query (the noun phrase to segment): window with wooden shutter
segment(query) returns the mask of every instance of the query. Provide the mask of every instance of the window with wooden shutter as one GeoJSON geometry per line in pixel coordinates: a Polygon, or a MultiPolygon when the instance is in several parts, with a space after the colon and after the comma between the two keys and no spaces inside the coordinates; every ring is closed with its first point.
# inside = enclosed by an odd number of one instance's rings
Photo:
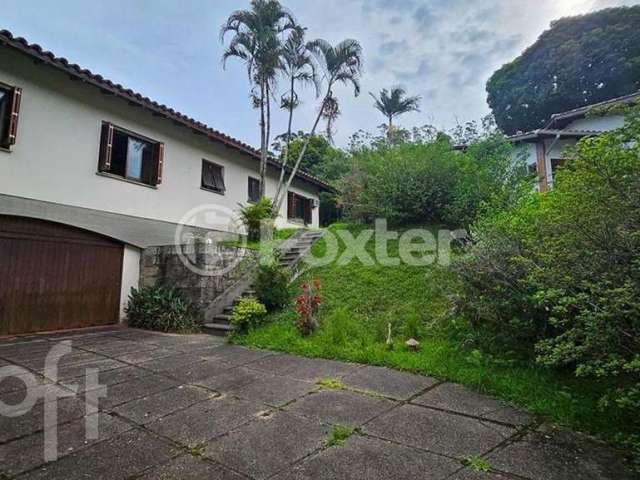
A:
{"type": "Polygon", "coordinates": [[[203,159],[202,164],[201,187],[204,189],[223,194],[225,192],[224,173],[224,168],[221,166],[203,159]]]}
{"type": "Polygon", "coordinates": [[[248,202],[259,202],[260,198],[260,180],[252,177],[248,177],[248,202]]]}
{"type": "Polygon", "coordinates": [[[22,95],[22,89],[18,87],[11,87],[0,84],[0,145],[4,148],[8,148],[16,143],[20,107],[22,95]]]}
{"type": "Polygon", "coordinates": [[[113,125],[107,122],[102,123],[98,171],[150,186],[155,186],[161,183],[162,177],[164,144],[113,125]]]}
{"type": "Polygon", "coordinates": [[[291,219],[295,218],[295,197],[293,193],[292,192],[288,192],[287,199],[287,216],[290,220],[291,219]]]}

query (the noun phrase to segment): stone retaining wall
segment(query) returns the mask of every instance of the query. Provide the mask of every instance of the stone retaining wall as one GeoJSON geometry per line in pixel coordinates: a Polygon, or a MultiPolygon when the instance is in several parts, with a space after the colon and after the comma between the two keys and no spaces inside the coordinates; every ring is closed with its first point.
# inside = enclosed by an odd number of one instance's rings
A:
{"type": "Polygon", "coordinates": [[[144,250],[141,257],[141,287],[160,285],[167,285],[177,288],[203,312],[224,292],[253,269],[257,261],[257,252],[252,250],[215,244],[195,243],[189,245],[149,247],[144,250]]]}

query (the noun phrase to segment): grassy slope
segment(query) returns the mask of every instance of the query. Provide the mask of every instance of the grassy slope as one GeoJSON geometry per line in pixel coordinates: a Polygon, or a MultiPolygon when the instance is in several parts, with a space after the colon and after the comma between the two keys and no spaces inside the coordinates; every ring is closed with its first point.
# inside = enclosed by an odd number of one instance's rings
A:
{"type": "MultiPolygon", "coordinates": [[[[300,336],[294,326],[295,313],[292,308],[271,315],[268,324],[236,339],[236,343],[303,355],[382,365],[432,376],[464,384],[482,392],[494,395],[558,423],[608,438],[624,429],[624,421],[598,409],[597,405],[601,390],[595,383],[518,363],[512,360],[487,357],[476,350],[465,348],[436,320],[443,318],[448,305],[437,287],[448,280],[434,267],[416,267],[401,265],[396,267],[364,266],[357,260],[343,266],[334,264],[314,269],[301,279],[319,278],[323,285],[322,326],[314,335],[306,338],[300,336]],[[418,334],[422,346],[418,353],[410,352],[403,346],[406,338],[418,334]],[[390,350],[385,343],[388,323],[392,323],[394,347],[390,350]],[[416,329],[416,316],[424,327],[416,329]]],[[[313,247],[317,256],[327,247],[322,240],[313,247]]],[[[397,244],[389,244],[389,254],[397,253],[397,244]]],[[[347,227],[355,234],[359,227],[347,227]]],[[[373,252],[373,244],[368,244],[368,250],[373,252]]]]}

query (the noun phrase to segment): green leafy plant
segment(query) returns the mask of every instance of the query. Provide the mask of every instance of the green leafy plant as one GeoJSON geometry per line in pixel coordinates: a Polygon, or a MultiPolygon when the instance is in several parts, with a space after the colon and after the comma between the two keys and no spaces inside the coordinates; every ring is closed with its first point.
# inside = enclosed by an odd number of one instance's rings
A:
{"type": "Polygon", "coordinates": [[[252,242],[260,240],[262,222],[267,222],[272,220],[273,212],[273,204],[271,200],[263,196],[258,202],[242,206],[242,204],[239,213],[240,219],[247,229],[248,240],[252,242]]]}
{"type": "Polygon", "coordinates": [[[473,455],[465,458],[464,463],[468,468],[476,472],[489,472],[491,468],[490,463],[484,458],[478,455],[473,455]]]}
{"type": "Polygon", "coordinates": [[[354,434],[354,429],[350,427],[338,425],[333,428],[330,438],[324,441],[324,447],[327,448],[338,446],[343,446],[349,437],[354,434]]]}
{"type": "Polygon", "coordinates": [[[132,327],[168,332],[175,332],[182,333],[198,331],[201,327],[196,310],[189,300],[178,290],[172,287],[156,286],[137,289],[133,288],[130,294],[126,312],[128,320],[128,324],[132,327]]]}
{"type": "Polygon", "coordinates": [[[344,390],[345,386],[341,379],[335,378],[323,378],[325,379],[320,379],[315,383],[322,388],[330,390],[344,390]]]}
{"type": "Polygon", "coordinates": [[[281,309],[288,305],[291,298],[290,284],[291,276],[289,269],[283,267],[277,262],[273,262],[266,264],[260,264],[257,270],[256,277],[254,281],[254,287],[257,299],[266,307],[268,311],[272,311],[281,309]]]}
{"type": "Polygon", "coordinates": [[[231,322],[239,331],[245,331],[258,325],[263,320],[267,313],[267,310],[265,306],[257,300],[253,298],[243,298],[233,309],[231,318],[231,322]]]}

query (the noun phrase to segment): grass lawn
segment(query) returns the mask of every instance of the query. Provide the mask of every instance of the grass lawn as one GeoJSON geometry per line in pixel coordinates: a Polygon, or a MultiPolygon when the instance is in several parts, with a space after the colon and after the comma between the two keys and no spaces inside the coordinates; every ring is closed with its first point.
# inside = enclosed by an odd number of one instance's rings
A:
{"type": "MultiPolygon", "coordinates": [[[[276,247],[295,234],[299,230],[296,228],[284,228],[282,229],[275,229],[273,233],[273,239],[269,241],[267,247],[271,249],[276,247]]],[[[260,250],[263,245],[260,241],[246,241],[246,243],[240,240],[224,241],[222,245],[233,247],[240,247],[255,250],[260,250]]]]}
{"type": "MultiPolygon", "coordinates": [[[[440,287],[448,281],[446,271],[437,267],[395,266],[365,266],[357,259],[344,266],[334,264],[310,270],[299,279],[295,287],[297,292],[301,282],[313,278],[322,281],[321,327],[310,337],[301,337],[294,326],[295,314],[293,307],[270,315],[267,324],[233,340],[239,344],[314,357],[319,357],[386,366],[461,383],[481,392],[493,395],[554,422],[609,439],[625,431],[628,423],[613,412],[598,409],[598,401],[604,386],[592,380],[577,379],[568,372],[564,374],[515,360],[510,355],[492,356],[483,354],[461,335],[467,328],[462,320],[446,320],[450,306],[440,287]],[[421,345],[419,352],[409,352],[404,343],[409,336],[419,338],[421,345]],[[392,331],[393,348],[387,347],[386,342],[389,323],[392,331]]],[[[326,243],[322,240],[313,247],[313,253],[318,256],[326,249],[326,243]]],[[[362,227],[336,225],[329,229],[347,228],[356,236],[362,227]]],[[[389,256],[397,255],[398,242],[389,242],[389,256]]],[[[373,242],[368,242],[367,251],[374,252],[373,242]]]]}

